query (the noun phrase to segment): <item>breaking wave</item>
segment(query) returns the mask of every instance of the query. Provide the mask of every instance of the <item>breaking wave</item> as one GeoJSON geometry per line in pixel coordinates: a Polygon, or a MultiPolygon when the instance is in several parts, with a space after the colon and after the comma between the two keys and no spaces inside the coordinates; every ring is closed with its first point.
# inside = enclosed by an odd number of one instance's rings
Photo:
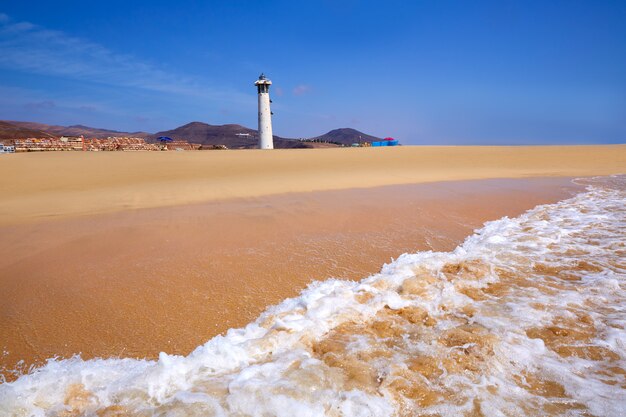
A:
{"type": "Polygon", "coordinates": [[[15,416],[227,416],[409,416],[526,416],[531,415],[618,416],[626,410],[626,177],[618,176],[586,180],[587,191],[557,204],[539,206],[514,219],[505,218],[488,223],[452,252],[425,252],[403,255],[376,274],[358,283],[333,279],[313,284],[299,296],[270,308],[246,328],[229,330],[225,336],[217,336],[185,357],[162,353],[157,361],[129,359],[55,360],[13,382],[0,384],[0,415],[15,416]]]}

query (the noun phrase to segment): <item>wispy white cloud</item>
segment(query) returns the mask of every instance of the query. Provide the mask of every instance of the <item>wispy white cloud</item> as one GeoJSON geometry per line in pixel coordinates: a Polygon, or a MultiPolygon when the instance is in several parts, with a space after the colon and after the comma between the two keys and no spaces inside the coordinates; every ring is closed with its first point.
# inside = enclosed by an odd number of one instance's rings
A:
{"type": "MultiPolygon", "coordinates": [[[[163,123],[169,128],[167,115],[160,114],[153,121],[142,117],[143,107],[138,110],[119,103],[110,104],[88,94],[87,97],[68,97],[52,96],[45,91],[35,89],[5,86],[0,83],[0,118],[9,120],[32,121],[62,125],[82,124],[94,126],[104,126],[118,130],[125,131],[147,130],[143,126],[151,127],[150,122],[163,123]]],[[[158,125],[159,129],[164,126],[158,125]]]]}
{"type": "Polygon", "coordinates": [[[284,95],[284,91],[283,88],[279,87],[275,87],[274,89],[274,93],[278,96],[281,97],[284,95]]]}
{"type": "Polygon", "coordinates": [[[311,87],[309,85],[301,84],[297,86],[292,90],[292,91],[295,96],[301,96],[306,94],[310,92],[311,91],[311,87]]]}
{"type": "MultiPolygon", "coordinates": [[[[58,97],[52,98],[45,92],[32,89],[27,89],[0,85],[0,114],[6,115],[20,113],[19,110],[24,109],[27,113],[34,112],[42,114],[52,114],[60,112],[73,112],[80,111],[99,112],[107,114],[112,114],[119,110],[115,107],[108,107],[100,103],[88,100],[74,98],[70,99],[58,97]]],[[[125,114],[121,110],[119,114],[125,114]]]]}
{"type": "Polygon", "coordinates": [[[43,110],[52,109],[56,107],[56,103],[54,101],[50,100],[42,100],[44,101],[31,102],[25,103],[24,107],[29,110],[43,110]]]}
{"type": "Polygon", "coordinates": [[[50,30],[28,22],[15,22],[5,14],[0,14],[0,67],[37,74],[55,76],[116,86],[136,88],[152,91],[188,96],[233,101],[253,102],[253,96],[210,86],[204,81],[166,71],[153,64],[149,63],[130,55],[120,54],[92,41],[70,36],[62,31],[50,30]]]}

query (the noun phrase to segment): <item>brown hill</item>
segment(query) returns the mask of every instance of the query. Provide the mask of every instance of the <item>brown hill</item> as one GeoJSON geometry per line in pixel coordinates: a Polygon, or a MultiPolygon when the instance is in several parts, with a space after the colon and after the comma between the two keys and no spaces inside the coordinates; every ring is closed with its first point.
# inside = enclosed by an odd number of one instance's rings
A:
{"type": "Polygon", "coordinates": [[[94,128],[82,125],[72,125],[65,128],[61,130],[62,134],[68,136],[78,136],[82,135],[86,137],[93,138],[121,137],[119,136],[127,137],[140,137],[144,138],[150,135],[149,133],[145,132],[126,132],[106,129],[98,128],[94,128]]]}
{"type": "Polygon", "coordinates": [[[326,142],[344,145],[350,145],[354,143],[358,143],[380,141],[381,139],[361,132],[351,128],[340,128],[338,129],[332,130],[322,135],[309,139],[310,140],[322,142],[326,142]]]}
{"type": "Polygon", "coordinates": [[[115,136],[145,137],[149,135],[149,133],[143,132],[125,132],[113,130],[97,128],[94,128],[82,125],[63,126],[55,125],[50,125],[32,122],[12,121],[7,121],[7,123],[24,128],[37,130],[46,132],[54,136],[83,136],[87,138],[105,138],[115,136]]]}
{"type": "MultiPolygon", "coordinates": [[[[245,149],[256,148],[258,143],[257,131],[237,124],[213,125],[200,122],[192,122],[174,129],[151,134],[143,132],[125,132],[107,129],[94,128],[82,125],[64,126],[18,121],[0,121],[0,139],[13,139],[31,137],[83,136],[87,138],[105,138],[113,136],[128,136],[145,138],[150,142],[156,142],[160,136],[166,136],[178,140],[185,140],[191,143],[206,145],[224,145],[231,149],[245,149]]],[[[304,141],[274,136],[274,148],[306,148],[329,147],[381,140],[378,138],[350,128],[342,128],[333,130],[325,134],[304,141]]]]}
{"type": "MultiPolygon", "coordinates": [[[[237,124],[215,125],[211,125],[200,122],[192,122],[171,130],[158,132],[148,137],[148,141],[157,141],[159,136],[165,136],[177,140],[185,140],[192,143],[198,143],[204,145],[224,145],[231,149],[246,149],[257,148],[258,142],[257,131],[237,124]]],[[[274,144],[275,148],[307,148],[312,147],[311,144],[301,142],[297,140],[278,137],[274,135],[274,144]]]]}
{"type": "Polygon", "coordinates": [[[37,129],[19,126],[9,122],[4,121],[0,121],[0,140],[11,140],[23,138],[32,138],[55,137],[51,134],[37,129]]]}

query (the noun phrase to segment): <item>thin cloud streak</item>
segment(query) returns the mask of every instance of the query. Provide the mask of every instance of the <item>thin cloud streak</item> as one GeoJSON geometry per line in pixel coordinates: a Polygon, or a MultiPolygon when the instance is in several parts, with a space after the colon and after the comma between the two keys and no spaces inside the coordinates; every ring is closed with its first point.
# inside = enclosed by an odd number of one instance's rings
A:
{"type": "Polygon", "coordinates": [[[29,110],[43,110],[52,109],[56,107],[56,103],[54,101],[48,100],[43,100],[45,101],[34,102],[30,102],[25,104],[24,107],[25,108],[29,110]]]}
{"type": "Polygon", "coordinates": [[[306,94],[310,92],[311,91],[311,87],[308,85],[303,84],[296,86],[292,91],[293,95],[297,96],[301,96],[306,94]]]}
{"type": "Polygon", "coordinates": [[[151,64],[142,61],[132,56],[116,53],[99,44],[86,40],[69,36],[61,31],[46,29],[28,22],[14,22],[5,14],[0,14],[0,67],[43,75],[65,77],[82,81],[95,82],[114,86],[135,88],[164,93],[192,97],[250,103],[254,101],[253,96],[236,92],[208,88],[202,81],[167,72],[151,64]]]}
{"type": "Polygon", "coordinates": [[[83,100],[51,99],[43,92],[14,87],[9,87],[0,85],[0,114],[8,113],[10,109],[22,108],[31,112],[35,111],[39,113],[61,112],[65,111],[72,112],[81,111],[98,112],[102,114],[106,114],[125,115],[126,113],[116,107],[109,107],[97,102],[87,101],[83,100]]]}

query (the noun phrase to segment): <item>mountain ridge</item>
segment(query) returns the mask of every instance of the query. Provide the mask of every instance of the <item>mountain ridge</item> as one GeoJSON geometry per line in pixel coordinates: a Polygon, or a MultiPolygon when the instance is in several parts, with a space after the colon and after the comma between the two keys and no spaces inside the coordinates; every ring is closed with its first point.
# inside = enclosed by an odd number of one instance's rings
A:
{"type": "Polygon", "coordinates": [[[55,136],[45,132],[34,128],[22,126],[18,126],[14,124],[10,123],[6,121],[0,121],[0,140],[13,140],[28,137],[53,137],[55,136]]]}
{"type": "Polygon", "coordinates": [[[350,146],[354,143],[362,143],[367,142],[380,141],[381,138],[366,134],[355,129],[351,128],[337,128],[339,129],[334,129],[322,135],[308,139],[311,140],[318,140],[350,146]]]}
{"type": "MultiPolygon", "coordinates": [[[[213,146],[224,145],[230,149],[249,149],[256,148],[258,143],[257,130],[237,124],[212,125],[204,122],[193,121],[173,129],[161,131],[153,134],[142,132],[126,132],[100,128],[95,128],[80,124],[64,126],[22,121],[0,121],[0,139],[7,139],[11,140],[29,137],[83,136],[87,138],[105,138],[115,136],[127,136],[144,138],[149,142],[157,142],[160,136],[166,136],[178,140],[184,140],[191,143],[213,146]]],[[[313,148],[343,146],[349,146],[355,143],[359,143],[375,141],[380,139],[351,128],[338,128],[318,136],[303,140],[290,138],[286,138],[274,135],[274,148],[313,148]]]]}
{"type": "MultiPolygon", "coordinates": [[[[147,141],[157,141],[159,136],[164,136],[179,140],[187,140],[188,142],[214,146],[219,145],[224,145],[231,149],[247,149],[256,148],[258,144],[257,131],[237,124],[212,125],[202,122],[194,121],[170,130],[161,131],[147,137],[147,141]]],[[[284,138],[274,135],[274,144],[276,148],[308,148],[307,144],[295,139],[284,138]]]]}
{"type": "MultiPolygon", "coordinates": [[[[170,130],[158,132],[148,137],[148,141],[155,141],[161,136],[171,137],[172,139],[185,140],[194,143],[200,143],[204,145],[225,145],[229,148],[256,148],[258,143],[257,131],[237,124],[212,125],[202,122],[194,121],[170,130]]],[[[380,139],[351,128],[339,128],[309,139],[300,140],[273,135],[275,148],[311,148],[341,146],[349,146],[354,143],[372,142],[380,139]]]]}
{"type": "Polygon", "coordinates": [[[104,138],[115,136],[146,137],[150,133],[142,132],[128,132],[99,128],[95,128],[79,124],[67,126],[54,125],[50,125],[42,123],[22,121],[17,121],[3,120],[2,122],[10,124],[22,128],[45,132],[50,136],[54,137],[65,136],[83,136],[91,138],[104,138]]]}

